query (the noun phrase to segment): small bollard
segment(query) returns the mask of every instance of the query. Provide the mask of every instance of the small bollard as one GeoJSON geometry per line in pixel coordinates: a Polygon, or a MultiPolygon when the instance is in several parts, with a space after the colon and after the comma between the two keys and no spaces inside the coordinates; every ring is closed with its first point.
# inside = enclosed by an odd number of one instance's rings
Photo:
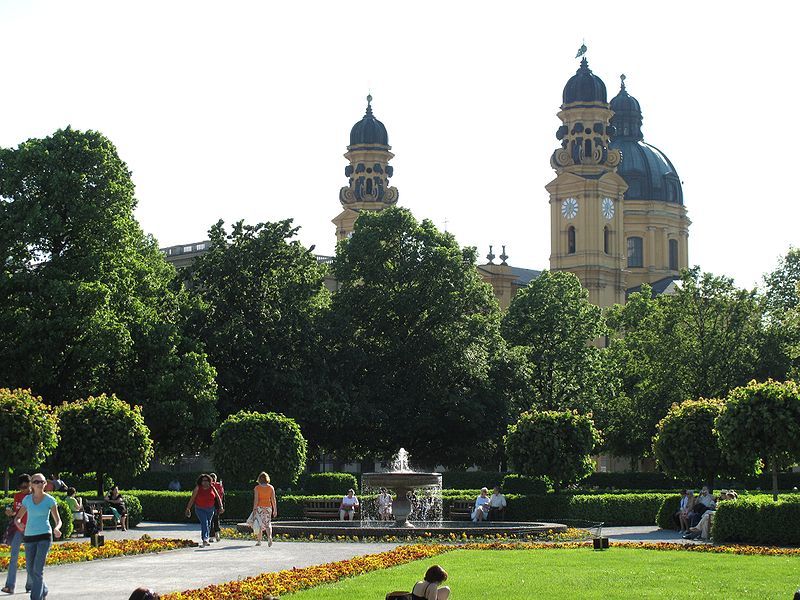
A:
{"type": "Polygon", "coordinates": [[[104,535],[100,534],[93,534],[91,537],[91,545],[94,547],[99,547],[104,546],[104,535]]]}
{"type": "Polygon", "coordinates": [[[603,550],[609,548],[609,538],[605,537],[594,537],[593,540],[593,546],[594,550],[603,550]]]}

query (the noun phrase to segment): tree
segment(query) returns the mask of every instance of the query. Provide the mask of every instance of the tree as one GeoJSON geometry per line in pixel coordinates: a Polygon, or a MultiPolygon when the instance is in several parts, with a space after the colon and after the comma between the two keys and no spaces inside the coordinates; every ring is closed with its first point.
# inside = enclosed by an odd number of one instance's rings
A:
{"type": "Polygon", "coordinates": [[[213,434],[213,444],[212,448],[215,468],[220,471],[226,480],[238,483],[253,482],[258,473],[263,470],[269,472],[271,480],[281,487],[287,487],[295,483],[305,467],[307,454],[307,443],[295,421],[281,414],[241,411],[228,417],[213,434]]]}
{"type": "Polygon", "coordinates": [[[316,394],[321,352],[319,347],[318,318],[329,302],[329,294],[323,283],[325,270],[312,253],[293,238],[298,230],[288,220],[251,226],[237,221],[228,234],[221,220],[209,230],[210,246],[207,252],[198,258],[185,275],[196,301],[193,322],[194,332],[205,344],[211,362],[217,370],[220,410],[224,416],[242,410],[269,410],[283,412],[306,424],[313,414],[313,401],[316,394]]]}
{"type": "MultiPolygon", "coordinates": [[[[729,455],[721,450],[717,433],[714,428],[715,421],[724,409],[724,401],[717,399],[702,399],[688,400],[672,406],[666,416],[658,423],[656,435],[653,439],[653,454],[663,470],[671,477],[701,480],[713,489],[715,477],[721,475],[736,475],[749,470],[745,467],[736,465],[729,455]]],[[[751,463],[749,471],[754,467],[751,463]]]]}
{"type": "Polygon", "coordinates": [[[594,464],[590,456],[600,441],[600,437],[589,416],[570,411],[530,411],[522,414],[518,422],[509,427],[505,440],[506,452],[511,466],[516,472],[535,477],[547,477],[554,483],[554,488],[557,492],[565,485],[580,481],[593,472],[594,464]]]}
{"type": "Polygon", "coordinates": [[[625,414],[633,416],[632,426],[626,439],[623,428],[617,430],[621,435],[608,438],[617,446],[647,455],[658,423],[667,413],[671,405],[692,398],[725,397],[730,389],[743,384],[758,374],[762,366],[762,350],[766,338],[762,304],[754,292],[735,288],[731,279],[700,272],[696,269],[684,272],[675,293],[652,298],[650,288],[644,285],[642,291],[631,295],[626,305],[612,308],[606,313],[609,326],[615,332],[608,349],[609,367],[620,382],[622,396],[614,398],[609,405],[595,409],[598,425],[604,431],[609,421],[623,421],[625,414]],[[619,419],[613,412],[623,410],[623,418],[619,419]]]}
{"type": "Polygon", "coordinates": [[[61,432],[61,438],[56,454],[56,462],[60,468],[77,474],[96,473],[98,498],[103,496],[104,475],[108,474],[116,481],[136,476],[148,468],[153,456],[153,446],[148,427],[144,423],[141,407],[137,406],[132,407],[113,395],[102,394],[98,396],[62,404],[58,409],[61,432]]]}
{"type": "Polygon", "coordinates": [[[182,311],[187,297],[175,283],[175,271],[159,252],[156,241],[142,233],[133,213],[136,203],[130,173],[111,142],[97,131],[80,132],[67,127],[46,138],[29,140],[15,149],[0,149],[0,255],[4,260],[3,276],[0,280],[0,385],[30,387],[52,405],[94,394],[113,391],[141,402],[146,420],[153,425],[160,454],[170,457],[203,442],[215,425],[215,389],[206,359],[198,345],[184,335],[182,311]],[[164,420],[165,414],[181,414],[182,420],[164,420]]]}
{"type": "Polygon", "coordinates": [[[35,469],[45,461],[54,451],[58,442],[57,431],[58,433],[57,421],[52,410],[44,404],[41,398],[33,396],[29,390],[0,388],[0,456],[2,460],[0,467],[4,469],[4,491],[8,494],[10,470],[15,468],[24,467],[35,469]]]}
{"type": "Polygon", "coordinates": [[[765,293],[768,308],[770,312],[779,312],[792,309],[800,305],[800,257],[800,248],[790,248],[785,256],[780,259],[776,268],[771,272],[764,275],[765,293]]]}
{"type": "Polygon", "coordinates": [[[761,369],[758,374],[758,379],[772,378],[778,380],[797,377],[800,372],[800,286],[800,248],[790,248],[786,256],[780,259],[776,269],[764,276],[765,289],[764,300],[766,311],[766,333],[760,350],[761,360],[761,369]]]}
{"type": "Polygon", "coordinates": [[[500,437],[506,414],[503,398],[493,394],[490,373],[493,358],[503,348],[499,332],[499,308],[489,285],[482,282],[475,268],[475,249],[459,247],[453,235],[441,232],[429,221],[417,222],[408,210],[393,208],[376,213],[362,213],[356,222],[353,236],[339,245],[333,268],[340,287],[333,297],[326,338],[330,349],[329,372],[336,394],[324,417],[332,425],[327,447],[387,458],[400,447],[408,449],[416,465],[463,465],[487,460],[484,441],[500,437]]]}
{"type": "Polygon", "coordinates": [[[605,333],[601,310],[588,301],[588,293],[573,273],[544,271],[541,275],[516,294],[502,321],[502,335],[510,346],[520,349],[528,359],[530,373],[531,401],[534,408],[557,410],[572,408],[589,409],[594,403],[599,382],[599,349],[590,343],[605,333]]]}
{"type": "Polygon", "coordinates": [[[777,501],[777,474],[779,469],[786,468],[800,461],[800,388],[794,381],[780,382],[769,380],[762,383],[754,381],[731,391],[724,409],[715,422],[723,452],[744,463],[753,462],[760,459],[773,474],[773,499],[777,501]]]}

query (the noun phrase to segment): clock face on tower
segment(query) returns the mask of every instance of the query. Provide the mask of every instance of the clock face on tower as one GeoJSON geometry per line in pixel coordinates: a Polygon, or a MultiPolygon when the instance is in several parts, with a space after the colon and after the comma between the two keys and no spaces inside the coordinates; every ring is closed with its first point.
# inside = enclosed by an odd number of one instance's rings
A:
{"type": "Polygon", "coordinates": [[[562,214],[565,218],[570,220],[575,218],[578,212],[578,203],[577,199],[573,198],[566,198],[562,203],[561,210],[562,214]]]}
{"type": "Polygon", "coordinates": [[[614,215],[614,204],[612,199],[608,197],[604,197],[602,201],[602,213],[605,219],[608,220],[612,219],[614,215]]]}

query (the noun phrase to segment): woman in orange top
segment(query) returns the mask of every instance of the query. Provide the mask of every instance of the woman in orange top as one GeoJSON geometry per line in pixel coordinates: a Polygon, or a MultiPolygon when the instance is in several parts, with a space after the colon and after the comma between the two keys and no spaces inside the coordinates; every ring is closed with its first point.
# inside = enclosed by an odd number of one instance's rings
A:
{"type": "Polygon", "coordinates": [[[265,472],[261,472],[257,477],[258,484],[254,489],[253,511],[248,521],[256,534],[257,538],[256,546],[260,546],[263,532],[266,531],[268,539],[268,546],[272,546],[273,541],[272,536],[271,520],[277,517],[277,511],[275,491],[272,485],[270,485],[270,476],[265,472]]]}

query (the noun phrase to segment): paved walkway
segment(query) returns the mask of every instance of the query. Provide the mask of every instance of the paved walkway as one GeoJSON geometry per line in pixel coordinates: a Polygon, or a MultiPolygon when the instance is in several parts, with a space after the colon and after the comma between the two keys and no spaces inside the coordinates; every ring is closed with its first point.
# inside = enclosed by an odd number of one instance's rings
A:
{"type": "MultiPolygon", "coordinates": [[[[251,542],[240,540],[223,540],[206,548],[194,548],[147,555],[106,559],[90,563],[78,563],[46,567],[45,575],[52,600],[77,600],[81,599],[126,600],[132,590],[141,585],[145,585],[161,593],[196,588],[243,578],[267,572],[319,564],[392,549],[397,543],[347,543],[277,542],[270,548],[265,544],[258,548],[251,542]]],[[[147,522],[130,531],[105,531],[106,539],[138,539],[145,533],[153,537],[170,537],[199,540],[199,526],[174,523],[153,523],[147,522]]],[[[676,532],[658,530],[654,527],[619,527],[603,529],[603,534],[611,539],[643,541],[683,541],[676,532]]],[[[24,597],[24,572],[18,576],[17,594],[9,598],[24,597]]]]}

